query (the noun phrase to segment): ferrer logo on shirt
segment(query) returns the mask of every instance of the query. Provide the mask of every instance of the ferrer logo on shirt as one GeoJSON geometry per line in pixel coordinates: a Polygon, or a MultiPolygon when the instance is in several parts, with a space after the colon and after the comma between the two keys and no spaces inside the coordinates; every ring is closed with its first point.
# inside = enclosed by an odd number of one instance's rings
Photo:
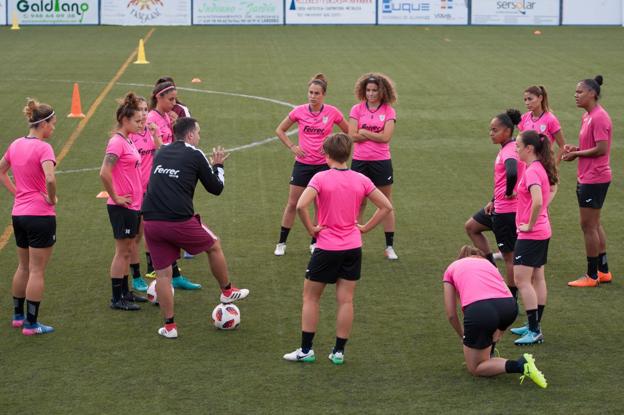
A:
{"type": "Polygon", "coordinates": [[[162,165],[157,165],[159,166],[156,166],[153,172],[153,174],[158,174],[167,175],[171,178],[173,178],[178,179],[179,177],[180,170],[177,170],[173,169],[163,168],[162,165]]]}

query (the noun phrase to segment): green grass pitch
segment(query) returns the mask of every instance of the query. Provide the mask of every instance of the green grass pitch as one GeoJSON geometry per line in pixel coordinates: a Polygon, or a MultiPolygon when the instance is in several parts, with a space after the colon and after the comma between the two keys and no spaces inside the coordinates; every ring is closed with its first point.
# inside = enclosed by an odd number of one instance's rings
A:
{"type": "MultiPolygon", "coordinates": [[[[623,196],[624,66],[621,28],[543,28],[539,37],[528,27],[314,27],[223,27],[157,28],[147,44],[148,65],[130,65],[91,119],[57,170],[99,168],[114,119],[115,99],[131,89],[148,96],[151,84],[162,75],[172,75],[180,86],[203,91],[181,90],[179,95],[202,125],[202,148],[209,149],[218,144],[231,148],[269,138],[290,108],[274,102],[204,92],[215,91],[265,97],[294,104],[306,102],[306,82],[315,72],[324,72],[330,81],[326,101],[347,113],[354,102],[352,91],[356,77],[367,71],[384,71],[396,81],[399,95],[397,129],[391,145],[395,170],[396,248],[401,260],[389,264],[382,255],[383,233],[380,228],[365,237],[363,275],[356,297],[356,320],[343,367],[335,367],[325,358],[333,344],[335,312],[331,286],[322,302],[321,321],[315,341],[318,362],[308,365],[289,364],[280,357],[298,346],[302,279],[309,256],[308,241],[300,222],[292,230],[286,257],[273,256],[292,163],[291,154],[277,141],[233,153],[226,165],[226,189],[218,199],[198,189],[195,206],[208,225],[221,237],[234,283],[251,289],[251,296],[240,304],[243,325],[235,332],[219,332],[211,326],[210,315],[219,294],[204,257],[182,262],[183,273],[204,284],[203,291],[176,293],[176,315],[182,337],[168,342],[155,334],[162,321],[157,308],[149,306],[134,314],[110,311],[108,270],[113,252],[113,241],[104,202],[94,196],[102,189],[96,170],[58,175],[58,242],[48,270],[41,320],[58,330],[51,335],[28,339],[10,328],[11,280],[16,264],[13,238],[0,253],[0,413],[66,414],[245,413],[476,413],[549,413],[572,414],[621,413],[622,407],[623,273],[624,269],[623,196]],[[463,222],[486,202],[491,193],[492,166],[497,150],[487,139],[489,119],[511,106],[523,110],[522,89],[534,83],[545,85],[568,142],[576,142],[582,113],[572,99],[577,80],[603,74],[603,103],[614,121],[612,164],[614,177],[603,212],[615,282],[590,291],[566,288],[566,282],[584,271],[585,259],[575,194],[575,164],[562,165],[560,190],[551,208],[553,235],[546,273],[550,292],[543,325],[546,343],[530,349],[550,383],[546,391],[510,375],[489,379],[472,378],[465,369],[460,343],[444,317],[441,274],[466,239],[463,222]],[[190,84],[195,76],[204,83],[190,84]]],[[[54,105],[60,117],[52,142],[57,154],[79,121],[63,117],[70,110],[71,84],[79,81],[85,113],[149,29],[143,28],[93,27],[24,27],[18,33],[0,28],[0,149],[3,153],[12,139],[28,132],[20,110],[28,95],[54,105]]],[[[10,223],[11,198],[0,188],[0,231],[10,223]]],[[[515,358],[524,350],[515,348],[509,335],[499,344],[502,356],[515,358]]]]}

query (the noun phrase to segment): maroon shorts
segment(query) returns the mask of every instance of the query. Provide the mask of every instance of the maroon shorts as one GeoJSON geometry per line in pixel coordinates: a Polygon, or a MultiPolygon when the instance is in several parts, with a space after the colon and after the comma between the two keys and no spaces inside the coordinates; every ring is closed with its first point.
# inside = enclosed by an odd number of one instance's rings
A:
{"type": "Polygon", "coordinates": [[[180,248],[191,254],[195,255],[210,249],[218,238],[207,226],[202,223],[199,214],[185,221],[178,222],[170,221],[144,221],[144,233],[146,242],[149,248],[154,269],[159,270],[163,269],[169,266],[180,257],[180,248]]]}

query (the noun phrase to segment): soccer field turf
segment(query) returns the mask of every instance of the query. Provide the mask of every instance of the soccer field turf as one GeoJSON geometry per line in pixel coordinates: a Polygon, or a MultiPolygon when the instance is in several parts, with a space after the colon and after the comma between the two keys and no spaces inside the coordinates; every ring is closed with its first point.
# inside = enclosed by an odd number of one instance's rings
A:
{"type": "MultiPolygon", "coordinates": [[[[621,28],[544,27],[539,37],[529,27],[203,27],[157,28],[146,44],[149,65],[122,66],[149,28],[91,27],[24,27],[18,32],[0,29],[0,126],[0,150],[28,130],[21,111],[27,95],[53,105],[60,116],[52,143],[58,156],[80,121],[64,117],[69,112],[72,82],[79,82],[85,114],[117,73],[121,76],[98,106],[57,168],[58,174],[58,240],[47,274],[41,321],[58,329],[54,334],[29,339],[10,328],[11,280],[17,262],[13,237],[0,253],[0,413],[276,413],[621,413],[624,402],[621,385],[624,294],[621,276],[624,265],[622,142],[624,103],[624,57],[621,28]],[[109,267],[113,252],[113,240],[104,200],[94,198],[102,187],[97,173],[114,120],[115,100],[131,89],[148,96],[155,80],[164,74],[174,77],[180,87],[179,96],[202,125],[202,149],[221,144],[231,149],[273,137],[275,128],[295,104],[305,103],[307,80],[317,72],[324,72],[330,82],[326,101],[347,113],[354,103],[353,84],[366,71],[384,71],[396,81],[399,96],[397,128],[391,146],[395,171],[394,202],[397,218],[396,248],[401,260],[390,263],[383,256],[383,233],[380,228],[365,236],[363,272],[355,300],[356,317],[344,367],[334,367],[326,358],[334,342],[334,288],[327,288],[314,347],[319,359],[313,365],[284,362],[281,356],[299,346],[302,278],[309,258],[308,239],[299,221],[291,231],[286,257],[273,257],[292,164],[291,153],[276,141],[235,151],[227,162],[225,192],[217,198],[198,188],[194,207],[221,238],[234,283],[252,290],[249,298],[240,303],[242,326],[234,332],[219,332],[211,326],[210,314],[218,299],[218,290],[204,257],[181,261],[182,273],[205,286],[200,292],[176,292],[176,315],[181,337],[173,342],[155,334],[162,321],[157,307],[147,306],[135,314],[109,310],[109,267]],[[531,84],[544,84],[567,141],[576,143],[582,112],[573,105],[576,81],[601,73],[605,78],[602,103],[613,119],[612,169],[614,178],[602,213],[614,283],[593,290],[569,289],[565,283],[584,272],[586,262],[575,194],[576,163],[562,164],[560,190],[550,209],[553,231],[546,274],[550,292],[543,323],[546,343],[529,349],[515,348],[510,334],[498,345],[503,357],[516,358],[528,349],[550,383],[544,391],[528,380],[520,386],[516,375],[474,379],[465,368],[460,342],[447,322],[442,303],[442,272],[467,240],[463,227],[465,220],[488,201],[492,190],[492,165],[498,149],[488,141],[488,123],[493,116],[513,106],[523,111],[522,91],[531,84]],[[204,83],[190,84],[196,76],[204,83]]],[[[4,188],[0,189],[0,233],[9,224],[12,199],[4,188]]]]}

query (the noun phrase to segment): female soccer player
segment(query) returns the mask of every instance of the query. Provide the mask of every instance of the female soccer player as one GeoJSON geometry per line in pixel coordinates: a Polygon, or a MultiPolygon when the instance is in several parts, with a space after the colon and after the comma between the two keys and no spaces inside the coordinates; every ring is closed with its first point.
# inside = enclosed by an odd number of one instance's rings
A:
{"type": "Polygon", "coordinates": [[[360,278],[362,247],[361,233],[369,232],[392,211],[392,205],[380,190],[376,189],[371,180],[361,174],[348,169],[347,163],[353,146],[351,138],[345,134],[338,133],[327,138],[323,144],[326,162],[331,169],[316,174],[310,181],[298,202],[296,208],[303,223],[309,234],[318,238],[317,246],[313,253],[307,268],[303,291],[302,324],[302,335],[301,348],[282,357],[290,361],[313,362],[315,358],[312,343],[319,317],[319,306],[320,298],[327,284],[336,284],[337,313],[336,336],[336,344],[328,358],[336,365],[344,363],[344,348],[351,331],[353,319],[353,300],[356,283],[360,278]],[[370,220],[363,225],[357,223],[361,205],[365,198],[370,199],[377,208],[370,220]],[[315,201],[318,211],[318,225],[313,225],[307,208],[315,201]]]}
{"type": "Polygon", "coordinates": [[[143,127],[143,117],[140,107],[140,101],[133,92],[129,92],[123,99],[117,109],[116,114],[117,125],[115,133],[109,140],[100,173],[100,177],[105,188],[109,195],[107,207],[115,241],[115,251],[110,270],[112,293],[110,308],[129,311],[140,310],[139,306],[133,303],[147,301],[142,297],[136,296],[128,289],[128,271],[132,250],[139,228],[141,204],[143,196],[143,188],[140,169],[141,157],[137,149],[129,137],[131,133],[138,133],[143,127]]]}
{"type": "Polygon", "coordinates": [[[548,245],[552,233],[549,218],[548,207],[556,192],[558,177],[548,137],[533,130],[526,130],[519,134],[516,145],[520,160],[526,164],[526,168],[517,187],[517,203],[516,224],[518,235],[514,250],[514,278],[527,314],[528,326],[512,329],[513,333],[522,336],[514,342],[518,345],[543,343],[543,336],[540,326],[547,298],[547,290],[544,272],[544,266],[547,262],[548,245]]]}
{"type": "MultiPolygon", "coordinates": [[[[349,134],[355,142],[353,158],[351,168],[355,171],[363,174],[372,180],[375,186],[392,202],[392,186],[394,179],[389,145],[393,135],[396,121],[396,112],[392,106],[397,100],[396,89],[391,79],[385,75],[377,73],[370,73],[361,76],[355,83],[355,97],[360,102],[352,107],[349,117],[349,134]]],[[[395,215],[393,210],[383,221],[386,244],[384,255],[391,260],[399,259],[393,247],[395,228],[395,215]]],[[[361,210],[364,210],[366,204],[364,203],[361,210]]]]}
{"type": "MultiPolygon", "coordinates": [[[[285,254],[287,238],[295,219],[297,202],[312,177],[318,172],[328,169],[322,150],[323,141],[332,131],[334,123],[346,134],[348,131],[348,125],[340,111],[336,108],[324,103],[328,84],[323,74],[316,74],[308,83],[308,104],[301,105],[292,110],[289,114],[277,127],[276,134],[281,141],[295,156],[295,161],[290,182],[288,200],[283,213],[279,240],[274,252],[277,257],[285,254]],[[296,123],[298,124],[298,144],[293,143],[286,134],[289,128],[296,123]]],[[[309,250],[313,252],[316,240],[313,236],[309,250]]]]}
{"type": "Polygon", "coordinates": [[[548,101],[548,95],[544,86],[531,86],[524,90],[524,103],[529,111],[523,115],[518,127],[520,131],[532,130],[545,135],[549,138],[552,147],[556,141],[559,149],[555,159],[558,166],[564,150],[565,141],[560,124],[556,116],[551,112],[548,101]]]}
{"type": "MultiPolygon", "coordinates": [[[[146,124],[148,109],[147,101],[142,97],[137,97],[142,118],[141,123],[142,127],[139,133],[130,133],[129,137],[137,149],[141,157],[141,165],[140,170],[142,182],[142,195],[146,193],[152,167],[152,163],[155,151],[163,144],[158,133],[158,128],[155,123],[146,124]]],[[[132,272],[132,284],[134,289],[141,292],[146,292],[148,287],[141,274],[140,268],[139,251],[139,247],[143,238],[143,222],[140,220],[138,233],[132,246],[130,265],[132,272]]],[[[150,254],[146,249],[146,257],[150,254]]]]}
{"type": "Polygon", "coordinates": [[[497,268],[490,263],[476,247],[464,246],[460,251],[458,259],[448,266],[444,274],[444,297],[446,314],[451,325],[462,340],[465,360],[468,369],[472,375],[489,377],[505,373],[522,373],[521,379],[527,376],[542,388],[547,388],[547,382],[542,373],[537,369],[532,355],[526,353],[516,361],[491,356],[496,342],[500,340],[504,332],[514,321],[518,312],[517,303],[506,286],[497,268]],[[460,323],[457,311],[457,297],[459,297],[463,313],[463,327],[460,323]]]}
{"type": "Polygon", "coordinates": [[[27,136],[19,138],[12,142],[0,162],[0,176],[5,186],[15,197],[12,212],[12,222],[17,248],[18,266],[13,278],[12,289],[14,308],[12,327],[22,329],[22,333],[28,336],[54,332],[54,328],[38,322],[38,315],[44,289],[45,270],[56,241],[56,220],[55,206],[57,202],[55,171],[56,159],[51,145],[45,141],[51,137],[55,129],[56,117],[52,107],[29,98],[23,111],[29,123],[29,132],[27,136]],[[8,177],[8,169],[12,170],[15,183],[8,177]],[[27,306],[25,314],[24,307],[25,301],[27,306]]]}
{"type": "Polygon", "coordinates": [[[562,160],[572,161],[578,158],[577,185],[577,195],[580,211],[580,222],[584,236],[587,259],[587,274],[567,284],[573,287],[596,287],[601,283],[607,283],[612,281],[612,276],[609,271],[606,250],[606,235],[600,219],[601,210],[605,199],[612,176],[610,165],[610,151],[612,139],[612,123],[608,114],[598,102],[600,96],[603,77],[599,75],[592,79],[585,79],[577,84],[575,97],[577,107],[582,108],[587,112],[583,115],[579,138],[579,147],[567,145],[562,160]]]}

